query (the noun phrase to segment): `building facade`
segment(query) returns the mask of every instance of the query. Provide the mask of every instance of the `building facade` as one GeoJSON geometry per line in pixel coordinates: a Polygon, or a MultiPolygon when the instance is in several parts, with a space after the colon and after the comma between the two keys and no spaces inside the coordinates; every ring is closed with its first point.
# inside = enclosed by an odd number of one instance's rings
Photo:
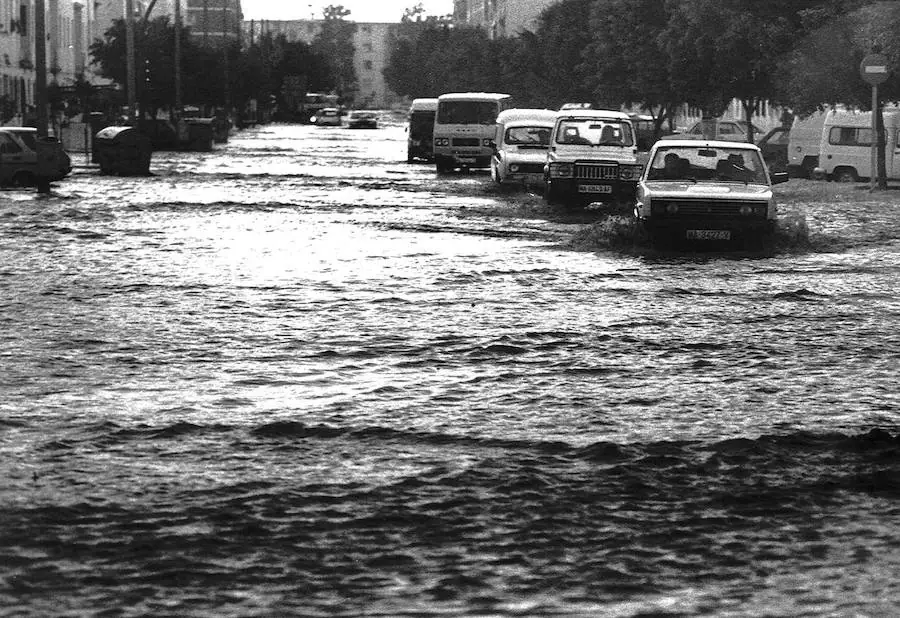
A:
{"type": "Polygon", "coordinates": [[[243,16],[240,0],[186,0],[186,8],[183,12],[185,25],[190,27],[192,39],[207,47],[221,48],[227,43],[241,43],[243,16]]]}
{"type": "MultiPolygon", "coordinates": [[[[359,107],[387,109],[400,102],[400,98],[388,88],[383,72],[387,65],[399,23],[358,23],[354,38],[354,65],[358,88],[356,103],[359,107]]],[[[244,37],[246,41],[256,41],[261,35],[270,34],[274,36],[283,35],[289,42],[300,41],[311,44],[322,28],[323,20],[267,21],[249,21],[244,23],[244,37]]]]}
{"type": "MultiPolygon", "coordinates": [[[[81,78],[93,83],[104,82],[95,72],[89,52],[90,46],[95,39],[102,39],[114,20],[125,18],[125,2],[121,0],[44,0],[44,25],[46,32],[47,84],[69,87],[81,78]]],[[[34,104],[36,75],[35,20],[35,0],[0,0],[0,124],[21,122],[22,118],[34,104]]],[[[158,0],[151,10],[150,18],[173,13],[175,0],[158,0]]],[[[142,19],[151,5],[151,0],[132,0],[136,19],[142,19]]]]}
{"type": "Polygon", "coordinates": [[[517,35],[524,31],[534,31],[537,27],[539,15],[547,8],[561,0],[454,0],[453,20],[455,24],[480,27],[489,32],[492,38],[498,38],[517,35]]]}

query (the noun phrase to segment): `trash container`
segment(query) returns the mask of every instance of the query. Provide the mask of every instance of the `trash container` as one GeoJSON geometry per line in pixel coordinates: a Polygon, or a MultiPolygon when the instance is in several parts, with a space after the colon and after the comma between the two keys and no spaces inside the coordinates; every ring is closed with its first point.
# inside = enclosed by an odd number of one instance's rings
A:
{"type": "Polygon", "coordinates": [[[149,175],[152,147],[150,139],[139,132],[136,128],[127,126],[111,126],[101,130],[94,136],[94,151],[97,162],[100,167],[101,173],[126,176],[141,175],[149,175]]]}

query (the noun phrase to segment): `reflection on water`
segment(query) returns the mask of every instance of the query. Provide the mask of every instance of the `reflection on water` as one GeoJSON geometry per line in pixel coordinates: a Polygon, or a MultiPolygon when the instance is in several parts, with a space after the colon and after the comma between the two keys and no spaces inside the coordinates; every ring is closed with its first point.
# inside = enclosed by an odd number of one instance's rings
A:
{"type": "Polygon", "coordinates": [[[0,453],[0,537],[0,603],[21,615],[79,615],[117,607],[123,614],[310,615],[715,615],[896,614],[898,560],[891,526],[897,515],[898,307],[896,303],[898,213],[871,200],[793,201],[783,206],[777,245],[761,255],[656,253],[635,244],[627,218],[601,218],[592,224],[546,212],[535,196],[493,190],[485,174],[438,178],[430,166],[405,164],[404,129],[396,125],[374,131],[275,126],[244,131],[214,153],[155,153],[151,179],[104,178],[82,169],[47,198],[6,190],[0,203],[0,453]]]}

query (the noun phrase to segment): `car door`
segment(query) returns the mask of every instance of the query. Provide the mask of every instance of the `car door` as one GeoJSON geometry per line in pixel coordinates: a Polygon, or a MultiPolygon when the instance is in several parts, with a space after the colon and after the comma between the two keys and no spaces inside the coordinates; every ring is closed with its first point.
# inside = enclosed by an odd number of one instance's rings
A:
{"type": "Polygon", "coordinates": [[[0,181],[4,184],[9,184],[12,179],[25,163],[27,153],[14,137],[8,133],[0,131],[0,181]]]}

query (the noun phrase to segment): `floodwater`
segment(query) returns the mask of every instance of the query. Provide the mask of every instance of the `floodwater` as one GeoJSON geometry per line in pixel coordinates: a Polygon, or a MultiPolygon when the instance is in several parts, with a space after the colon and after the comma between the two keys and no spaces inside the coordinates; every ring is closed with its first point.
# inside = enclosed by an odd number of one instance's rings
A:
{"type": "Polygon", "coordinates": [[[3,616],[890,616],[900,614],[900,459],[898,375],[900,356],[900,213],[858,191],[858,199],[794,201],[783,211],[784,243],[762,255],[666,254],[611,240],[628,222],[593,223],[548,213],[533,194],[492,189],[486,173],[437,178],[431,166],[406,164],[403,126],[391,124],[374,131],[270,125],[239,132],[212,153],[154,153],[153,178],[111,178],[80,168],[48,197],[14,189],[0,192],[0,610],[3,616]]]}

